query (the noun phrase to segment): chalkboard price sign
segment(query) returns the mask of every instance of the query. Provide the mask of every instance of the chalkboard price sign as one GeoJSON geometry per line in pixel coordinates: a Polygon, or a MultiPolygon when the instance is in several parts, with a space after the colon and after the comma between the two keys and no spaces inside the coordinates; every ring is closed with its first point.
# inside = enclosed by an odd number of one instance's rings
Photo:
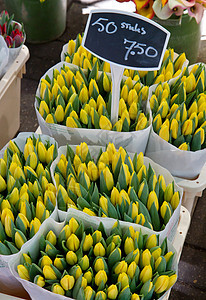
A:
{"type": "Polygon", "coordinates": [[[170,34],[166,29],[153,21],[135,13],[124,12],[115,10],[96,10],[90,12],[85,31],[82,44],[86,49],[99,58],[114,64],[120,65],[125,68],[144,70],[159,70],[166,49],[170,34]]]}

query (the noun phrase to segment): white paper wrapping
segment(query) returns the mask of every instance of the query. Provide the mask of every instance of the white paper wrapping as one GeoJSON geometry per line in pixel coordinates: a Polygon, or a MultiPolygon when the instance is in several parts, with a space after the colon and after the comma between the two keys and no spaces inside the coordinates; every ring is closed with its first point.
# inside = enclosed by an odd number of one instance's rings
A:
{"type": "MultiPolygon", "coordinates": [[[[22,253],[26,253],[30,252],[31,255],[35,257],[37,256],[39,249],[39,242],[41,235],[46,234],[49,230],[53,230],[56,235],[58,235],[64,226],[65,222],[58,223],[51,219],[47,219],[43,224],[37,234],[27,244],[23,245],[21,250],[9,263],[9,267],[12,274],[23,286],[30,296],[32,300],[43,300],[47,299],[52,300],[59,300],[63,299],[68,300],[72,300],[72,298],[67,297],[60,295],[55,294],[45,289],[40,287],[33,283],[20,278],[16,270],[19,263],[20,265],[20,258],[22,253]]],[[[94,229],[97,229],[100,223],[100,218],[92,217],[88,216],[88,215],[76,210],[72,210],[67,213],[67,221],[73,217],[78,218],[79,221],[83,221],[85,227],[93,226],[94,229]]],[[[178,269],[177,258],[177,253],[175,249],[168,240],[168,252],[171,251],[175,253],[172,268],[177,273],[178,269]]],[[[110,231],[115,220],[113,219],[101,219],[107,233],[110,231]]],[[[141,230],[143,234],[148,234],[149,237],[152,233],[148,229],[137,224],[135,224],[135,230],[141,230]]],[[[127,228],[132,224],[130,223],[122,222],[125,224],[121,224],[121,228],[127,228]]],[[[170,291],[169,289],[159,300],[165,300],[170,291]]],[[[163,237],[160,237],[160,245],[163,240],[163,237]]]]}
{"type": "Polygon", "coordinates": [[[202,168],[206,161],[206,149],[195,151],[184,151],[179,149],[173,145],[167,142],[157,135],[152,128],[146,151],[146,156],[147,156],[162,166],[170,171],[172,175],[177,177],[189,179],[193,179],[197,177],[200,173],[202,168]]]}
{"type": "MultiPolygon", "coordinates": [[[[0,282],[4,284],[6,286],[11,287],[12,290],[18,290],[21,286],[18,281],[14,278],[9,269],[8,264],[11,259],[17,255],[18,254],[6,255],[1,255],[0,253],[0,282]]],[[[27,138],[34,135],[37,139],[39,135],[34,133],[24,132],[26,133],[19,133],[19,135],[14,139],[12,141],[16,142],[16,143],[22,152],[27,138]]],[[[48,141],[49,140],[51,144],[57,143],[54,139],[50,137],[45,135],[41,135],[41,138],[42,142],[48,141]]],[[[54,210],[48,219],[53,218],[51,219],[58,220],[58,218],[57,205],[54,210]]],[[[5,150],[8,146],[8,142],[0,151],[0,158],[3,158],[3,155],[5,150]]],[[[29,242],[28,240],[25,244],[29,242]]]]}
{"type": "Polygon", "coordinates": [[[6,43],[3,37],[4,36],[0,36],[0,80],[6,72],[5,73],[5,68],[8,62],[9,56],[9,48],[8,48],[6,43]]]}
{"type": "MultiPolygon", "coordinates": [[[[42,116],[40,114],[37,108],[39,103],[35,99],[35,109],[37,117],[42,133],[52,136],[58,142],[59,146],[65,145],[67,143],[75,145],[85,142],[89,145],[93,145],[106,146],[109,142],[114,143],[116,148],[123,147],[128,151],[137,153],[141,152],[145,153],[145,151],[149,136],[151,128],[151,113],[150,116],[149,125],[146,129],[137,131],[127,132],[120,132],[97,129],[74,128],[70,128],[62,125],[46,123],[42,116]]],[[[51,68],[44,74],[43,79],[47,75],[51,78],[53,74],[53,69],[57,69],[60,70],[63,65],[67,65],[71,68],[78,69],[78,67],[74,65],[64,62],[60,62],[51,68]]],[[[37,89],[36,96],[40,96],[39,92],[40,84],[37,89]]],[[[146,109],[148,112],[149,110],[147,107],[146,109]]],[[[145,103],[146,106],[146,100],[145,103]]]]}
{"type": "MultiPolygon", "coordinates": [[[[146,157],[144,157],[144,162],[147,168],[150,164],[151,165],[155,172],[157,176],[157,178],[159,174],[163,175],[166,185],[167,185],[173,181],[174,181],[174,183],[175,191],[179,191],[180,193],[180,202],[178,206],[173,213],[171,217],[164,230],[157,232],[154,231],[149,229],[148,230],[152,233],[158,234],[163,238],[167,237],[170,241],[173,241],[177,228],[179,220],[181,203],[183,194],[183,189],[176,184],[175,180],[168,170],[167,170],[156,163],[150,159],[146,157]]],[[[54,161],[51,166],[51,174],[54,184],[56,185],[54,177],[54,172],[56,165],[60,159],[60,158],[62,154],[66,155],[66,150],[67,152],[66,146],[62,146],[61,148],[60,146],[58,153],[58,157],[54,161]]],[[[88,146],[92,158],[97,159],[99,152],[101,148],[104,150],[105,148],[101,147],[97,146],[88,146]]],[[[58,209],[58,214],[60,222],[64,221],[67,217],[67,212],[58,209]]],[[[70,145],[73,151],[75,152],[76,150],[76,146],[72,145],[70,145]]],[[[133,160],[134,153],[128,153],[128,154],[133,160]]],[[[105,220],[109,219],[111,220],[111,218],[99,218],[97,219],[105,220]]],[[[127,223],[135,227],[135,223],[127,223]]],[[[128,222],[120,221],[121,225],[128,222]]],[[[140,226],[142,229],[146,227],[141,225],[137,225],[140,226]]],[[[84,213],[80,211],[81,214],[86,214],[84,213]]],[[[113,223],[115,221],[113,218],[113,223]]]]}

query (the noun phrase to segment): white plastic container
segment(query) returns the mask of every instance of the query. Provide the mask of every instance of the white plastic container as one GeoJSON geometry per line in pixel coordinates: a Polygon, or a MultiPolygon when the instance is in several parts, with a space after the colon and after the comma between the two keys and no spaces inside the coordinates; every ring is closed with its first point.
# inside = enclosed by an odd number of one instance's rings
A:
{"type": "Polygon", "coordinates": [[[26,62],[29,58],[29,51],[27,47],[23,45],[17,57],[0,81],[0,149],[11,139],[14,137],[18,130],[20,125],[20,110],[21,88],[21,81],[22,77],[26,72],[25,66],[26,62]]]}

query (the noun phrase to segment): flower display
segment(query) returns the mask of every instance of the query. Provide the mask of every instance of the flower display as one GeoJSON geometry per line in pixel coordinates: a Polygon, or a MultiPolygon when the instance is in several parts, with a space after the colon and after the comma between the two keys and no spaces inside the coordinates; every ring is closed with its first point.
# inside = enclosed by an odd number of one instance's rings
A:
{"type": "Polygon", "coordinates": [[[205,93],[206,73],[205,66],[201,64],[197,64],[189,71],[187,67],[183,72],[182,76],[173,84],[170,87],[166,82],[164,85],[159,84],[150,99],[150,105],[153,115],[153,129],[161,138],[182,150],[193,151],[204,149],[206,145],[206,91],[205,93]]]}
{"type": "Polygon", "coordinates": [[[174,251],[167,251],[167,242],[166,238],[160,245],[159,237],[154,234],[148,237],[148,235],[143,235],[141,231],[135,231],[132,226],[126,229],[122,229],[117,221],[107,234],[102,222],[95,230],[94,226],[86,227],[82,221],[72,217],[65,225],[59,234],[56,234],[51,230],[42,235],[39,241],[39,251],[35,254],[35,258],[28,253],[23,253],[20,260],[20,264],[17,265],[17,271],[20,277],[25,280],[30,281],[47,290],[57,294],[77,299],[141,299],[142,296],[147,299],[157,299],[173,286],[177,279],[177,274],[173,269],[174,251]]]}
{"type": "Polygon", "coordinates": [[[9,15],[7,11],[2,11],[0,15],[0,36],[1,34],[4,38],[8,47],[11,48],[16,48],[20,46],[24,43],[25,37],[25,33],[23,28],[20,24],[13,21],[13,15],[9,17],[9,15]]]}
{"type": "Polygon", "coordinates": [[[43,143],[40,137],[36,139],[33,135],[26,140],[23,152],[14,141],[10,141],[8,146],[4,152],[4,157],[0,159],[0,254],[7,255],[16,253],[26,241],[33,237],[38,230],[44,220],[48,218],[55,208],[56,202],[56,189],[51,180],[50,171],[49,167],[57,155],[57,146],[49,142],[43,143]]]}
{"type": "Polygon", "coordinates": [[[121,82],[121,86],[119,106],[119,115],[118,120],[113,126],[111,122],[111,89],[112,87],[111,78],[106,72],[98,72],[98,63],[96,62],[91,70],[86,71],[80,68],[65,64],[60,70],[54,68],[53,73],[53,78],[49,78],[48,75],[41,79],[40,86],[40,97],[36,97],[38,102],[38,111],[47,123],[54,123],[73,128],[79,128],[98,129],[129,132],[134,131],[141,130],[149,126],[149,114],[146,110],[145,105],[148,95],[148,88],[141,85],[139,81],[132,81],[131,77],[121,82]]]}
{"type": "MultiPolygon", "coordinates": [[[[136,81],[140,80],[143,85],[150,86],[158,83],[167,81],[180,75],[182,71],[183,64],[186,62],[186,58],[185,53],[180,54],[175,58],[173,49],[167,49],[165,52],[162,64],[160,70],[156,71],[142,71],[126,69],[125,68],[123,76],[131,77],[132,80],[136,81]]],[[[66,62],[74,64],[84,69],[91,69],[97,61],[98,62],[99,70],[109,73],[111,73],[110,64],[107,62],[101,60],[93,55],[81,46],[82,41],[82,37],[79,33],[75,40],[69,40],[67,48],[64,54],[64,59],[66,62]]]]}
{"type": "MultiPolygon", "coordinates": [[[[137,13],[151,19],[155,16],[159,18],[160,19],[167,19],[174,15],[180,18],[183,14],[188,13],[188,15],[194,18],[198,24],[201,20],[203,16],[204,10],[206,7],[206,1],[204,0],[194,0],[190,1],[180,0],[181,1],[171,0],[131,0],[135,4],[136,12],[137,13]]],[[[126,2],[131,1],[129,0],[116,0],[119,2],[126,2]]]]}
{"type": "Polygon", "coordinates": [[[166,185],[163,175],[157,175],[151,165],[145,167],[143,153],[135,154],[133,160],[121,146],[117,151],[112,143],[109,144],[104,152],[101,150],[96,160],[92,159],[89,149],[86,143],[81,143],[76,149],[75,153],[67,144],[67,153],[61,155],[54,168],[54,177],[57,187],[57,201],[59,209],[65,211],[70,207],[81,210],[91,216],[108,217],[135,223],[145,226],[156,231],[163,230],[180,202],[180,193],[174,189],[174,181],[166,185]]]}

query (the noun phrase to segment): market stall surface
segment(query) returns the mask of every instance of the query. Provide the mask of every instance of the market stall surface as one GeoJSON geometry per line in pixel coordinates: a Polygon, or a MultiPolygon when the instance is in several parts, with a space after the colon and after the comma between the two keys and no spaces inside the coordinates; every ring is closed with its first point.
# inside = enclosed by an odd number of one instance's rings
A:
{"type": "MultiPolygon", "coordinates": [[[[104,7],[110,8],[115,2],[110,0],[102,1],[94,1],[88,0],[76,1],[68,0],[67,25],[65,32],[61,37],[54,41],[47,43],[35,45],[26,43],[26,45],[29,49],[30,53],[30,58],[26,65],[26,73],[22,79],[21,98],[21,122],[19,131],[36,131],[38,124],[34,108],[34,97],[39,80],[48,69],[60,61],[60,54],[63,46],[70,39],[74,39],[78,33],[83,32],[87,21],[88,13],[91,8],[104,7]]],[[[204,190],[202,197],[199,198],[193,214],[191,224],[185,242],[179,265],[178,281],[173,288],[169,299],[182,300],[180,299],[201,300],[206,299],[205,271],[206,269],[206,220],[205,216],[206,206],[206,193],[204,190]]],[[[200,62],[206,63],[206,14],[202,23],[202,36],[198,60],[200,62]]],[[[0,0],[0,11],[5,8],[3,0],[0,0]]],[[[1,293],[1,285],[0,290],[1,293]]]]}

